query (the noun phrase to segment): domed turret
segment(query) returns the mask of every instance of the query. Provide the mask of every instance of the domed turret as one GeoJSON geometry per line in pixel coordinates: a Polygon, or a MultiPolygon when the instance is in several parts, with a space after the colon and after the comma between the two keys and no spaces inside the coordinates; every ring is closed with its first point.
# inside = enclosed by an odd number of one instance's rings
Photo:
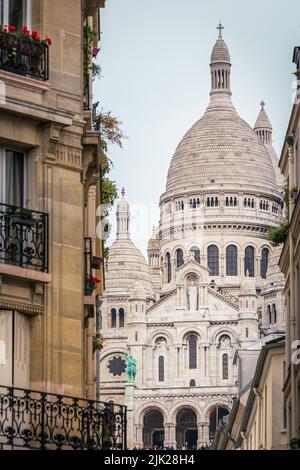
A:
{"type": "Polygon", "coordinates": [[[129,296],[135,282],[139,281],[142,285],[147,298],[153,298],[153,290],[148,266],[143,255],[130,239],[130,210],[129,205],[125,197],[125,191],[123,188],[121,198],[117,208],[117,238],[110,248],[109,257],[106,275],[106,284],[105,293],[109,294],[124,295],[129,296]]]}

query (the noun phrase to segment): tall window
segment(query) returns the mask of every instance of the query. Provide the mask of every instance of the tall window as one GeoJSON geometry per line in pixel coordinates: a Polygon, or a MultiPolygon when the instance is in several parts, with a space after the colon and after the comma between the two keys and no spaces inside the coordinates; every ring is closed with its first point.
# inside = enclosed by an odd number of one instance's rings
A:
{"type": "Polygon", "coordinates": [[[272,316],[271,307],[269,304],[267,307],[268,320],[270,325],[272,324],[272,316]]]}
{"type": "Polygon", "coordinates": [[[116,309],[112,309],[111,312],[111,328],[116,328],[116,326],[117,314],[116,309]]]}
{"type": "Polygon", "coordinates": [[[233,245],[231,245],[227,247],[226,252],[226,272],[227,276],[237,276],[237,247],[233,245]]]}
{"type": "Polygon", "coordinates": [[[0,147],[0,196],[2,202],[19,207],[26,205],[26,162],[24,153],[18,152],[0,147]]]}
{"type": "Polygon", "coordinates": [[[166,257],[167,271],[167,282],[170,283],[172,279],[172,272],[171,257],[170,253],[167,253],[166,257]]]}
{"type": "Polygon", "coordinates": [[[159,358],[159,382],[164,382],[164,358],[165,357],[161,356],[159,358]]]}
{"type": "Polygon", "coordinates": [[[122,328],[124,327],[125,321],[125,312],[123,308],[120,308],[119,311],[119,327],[122,328]]]}
{"type": "Polygon", "coordinates": [[[268,267],[269,255],[269,250],[266,248],[265,247],[262,251],[261,260],[261,277],[266,280],[268,267]]]}
{"type": "Polygon", "coordinates": [[[252,247],[247,247],[245,251],[245,276],[249,275],[250,277],[254,277],[254,248],[252,247]]]}
{"type": "Polygon", "coordinates": [[[188,341],[189,349],[189,369],[197,369],[197,338],[195,335],[191,335],[193,336],[190,336],[188,341]]]}
{"type": "Polygon", "coordinates": [[[219,250],[217,246],[213,245],[209,247],[208,248],[208,267],[210,270],[210,275],[213,276],[218,276],[219,274],[219,250]]]}
{"type": "Polygon", "coordinates": [[[7,24],[11,26],[15,26],[20,31],[22,27],[26,25],[31,30],[31,0],[0,0],[0,24],[7,24]]]}
{"type": "Polygon", "coordinates": [[[274,303],[272,306],[272,312],[273,324],[276,324],[277,322],[277,315],[276,306],[274,303]]]}
{"type": "Polygon", "coordinates": [[[194,246],[190,249],[190,250],[194,256],[195,261],[199,264],[200,264],[200,249],[198,247],[194,246]]]}
{"type": "Polygon", "coordinates": [[[182,251],[182,249],[178,249],[176,252],[176,262],[177,268],[181,267],[184,263],[183,249],[182,251]]]}
{"type": "Polygon", "coordinates": [[[223,354],[222,359],[222,365],[223,379],[226,380],[228,379],[228,354],[223,354]]]}

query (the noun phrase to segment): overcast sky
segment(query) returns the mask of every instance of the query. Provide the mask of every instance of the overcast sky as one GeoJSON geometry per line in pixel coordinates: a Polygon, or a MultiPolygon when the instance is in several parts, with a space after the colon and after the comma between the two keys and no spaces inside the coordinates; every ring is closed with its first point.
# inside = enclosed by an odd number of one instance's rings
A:
{"type": "Polygon", "coordinates": [[[223,36],[230,50],[232,64],[231,83],[233,103],[241,116],[253,127],[259,111],[259,104],[262,99],[267,103],[266,109],[274,128],[274,144],[276,151],[280,154],[292,106],[295,67],[292,63],[293,47],[300,45],[300,9],[299,0],[253,0],[249,1],[225,0],[107,0],[105,9],[101,9],[101,49],[97,61],[102,67],[102,79],[95,81],[95,100],[100,102],[99,108],[114,113],[123,123],[123,128],[128,136],[123,149],[111,147],[109,152],[116,168],[111,175],[120,190],[124,186],[135,215],[145,205],[147,213],[152,213],[152,221],[144,213],[144,218],[133,224],[132,239],[144,253],[151,233],[151,225],[158,222],[159,215],[158,206],[160,195],[165,191],[166,177],[171,158],[180,140],[193,123],[203,115],[209,100],[210,84],[209,64],[211,51],[218,34],[216,28],[220,18],[224,26],[223,36]]]}

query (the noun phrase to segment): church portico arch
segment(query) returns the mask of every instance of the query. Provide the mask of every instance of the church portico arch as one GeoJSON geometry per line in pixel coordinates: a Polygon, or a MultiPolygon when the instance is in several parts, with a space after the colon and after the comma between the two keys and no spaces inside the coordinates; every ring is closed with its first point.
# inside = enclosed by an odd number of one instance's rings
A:
{"type": "Polygon", "coordinates": [[[176,417],[176,449],[180,450],[183,449],[191,449],[195,450],[198,446],[198,416],[196,410],[191,406],[182,406],[177,410],[176,417]]]}
{"type": "Polygon", "coordinates": [[[149,404],[142,408],[144,409],[140,413],[138,422],[135,426],[136,432],[135,440],[137,446],[142,446],[143,448],[150,449],[157,447],[159,448],[164,446],[165,442],[165,424],[167,421],[167,417],[166,410],[161,405],[157,404],[149,405],[149,404]]]}

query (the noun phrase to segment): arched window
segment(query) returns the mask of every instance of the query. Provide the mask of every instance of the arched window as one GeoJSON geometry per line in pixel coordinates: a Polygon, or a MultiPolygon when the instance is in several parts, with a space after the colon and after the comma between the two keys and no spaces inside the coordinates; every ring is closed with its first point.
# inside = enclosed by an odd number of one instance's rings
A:
{"type": "Polygon", "coordinates": [[[167,282],[170,283],[172,279],[172,270],[171,261],[171,257],[170,253],[167,253],[166,257],[167,269],[167,282]]]}
{"type": "Polygon", "coordinates": [[[228,378],[228,354],[223,354],[222,359],[222,368],[223,376],[223,380],[227,380],[228,378]]]}
{"type": "Polygon", "coordinates": [[[218,276],[219,274],[219,251],[217,246],[213,245],[209,247],[208,248],[208,267],[210,270],[210,275],[213,276],[218,276]]]}
{"type": "Polygon", "coordinates": [[[181,267],[184,263],[184,258],[183,251],[182,249],[178,249],[176,252],[176,262],[177,268],[181,267]]]}
{"type": "Polygon", "coordinates": [[[194,246],[189,250],[193,253],[195,261],[200,264],[200,249],[198,247],[194,246]]]}
{"type": "Polygon", "coordinates": [[[161,356],[159,358],[159,382],[164,382],[164,358],[165,357],[161,356]]]}
{"type": "Polygon", "coordinates": [[[195,381],[193,378],[190,382],[190,387],[195,387],[196,385],[195,381]]]}
{"type": "Polygon", "coordinates": [[[268,267],[269,257],[269,250],[266,248],[265,247],[262,251],[261,258],[261,277],[266,280],[268,267]]]}
{"type": "Polygon", "coordinates": [[[245,276],[255,277],[254,276],[254,248],[252,247],[247,247],[245,251],[245,276]]]}
{"type": "Polygon", "coordinates": [[[111,312],[111,328],[116,328],[116,326],[117,314],[116,309],[112,309],[111,312]]]}
{"type": "Polygon", "coordinates": [[[119,311],[119,327],[122,328],[124,327],[125,321],[125,312],[123,308],[120,308],[119,311]]]}
{"type": "Polygon", "coordinates": [[[268,320],[270,325],[272,324],[272,318],[271,307],[269,304],[267,307],[268,320]]]}
{"type": "Polygon", "coordinates": [[[195,335],[191,335],[193,336],[190,336],[188,341],[189,351],[189,369],[197,369],[197,338],[195,335]]]}
{"type": "Polygon", "coordinates": [[[273,320],[273,324],[276,324],[277,322],[277,315],[276,306],[274,303],[272,306],[273,320]]]}
{"type": "Polygon", "coordinates": [[[227,247],[226,252],[226,272],[227,276],[237,276],[237,247],[233,245],[231,245],[227,247]]]}

